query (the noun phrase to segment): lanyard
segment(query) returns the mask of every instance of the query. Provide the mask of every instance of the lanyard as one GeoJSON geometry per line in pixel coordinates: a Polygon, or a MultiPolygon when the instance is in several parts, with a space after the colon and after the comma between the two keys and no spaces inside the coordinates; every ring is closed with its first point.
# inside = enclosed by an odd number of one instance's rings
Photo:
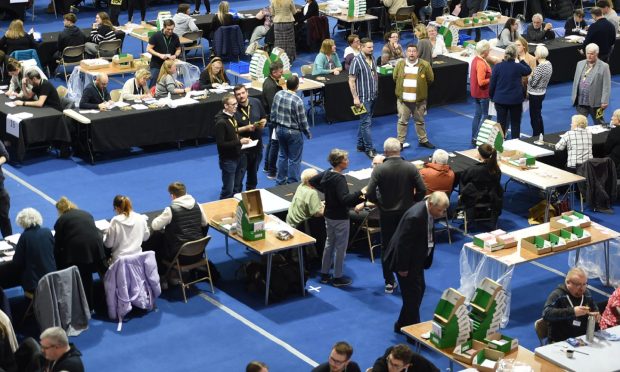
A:
{"type": "Polygon", "coordinates": [[[590,73],[594,66],[590,66],[587,64],[586,63],[586,68],[583,75],[583,81],[585,82],[589,73],[590,73]]]}
{"type": "Polygon", "coordinates": [[[97,86],[95,84],[95,88],[97,92],[102,100],[102,102],[105,102],[105,95],[101,92],[99,90],[97,86]]]}
{"type": "Polygon", "coordinates": [[[239,106],[239,108],[244,116],[243,118],[242,116],[242,120],[245,120],[246,116],[249,123],[251,121],[250,116],[251,110],[251,106],[248,102],[247,111],[247,112],[245,111],[243,106],[239,106]]]}
{"type": "Polygon", "coordinates": [[[231,124],[235,129],[237,128],[237,124],[236,120],[232,117],[229,117],[228,120],[230,124],[231,122],[231,124]]]}
{"type": "Polygon", "coordinates": [[[142,86],[138,85],[137,80],[134,79],[134,94],[144,94],[144,88],[142,86]]]}
{"type": "Polygon", "coordinates": [[[167,38],[164,34],[163,36],[164,42],[166,46],[166,50],[167,54],[170,54],[169,46],[170,44],[171,38],[167,38]]]}
{"type": "MultiPolygon", "coordinates": [[[[569,296],[567,294],[566,297],[571,306],[571,308],[574,308],[574,306],[569,296]]],[[[581,298],[581,302],[579,306],[582,306],[583,305],[584,297],[582,294],[581,298]]]]}

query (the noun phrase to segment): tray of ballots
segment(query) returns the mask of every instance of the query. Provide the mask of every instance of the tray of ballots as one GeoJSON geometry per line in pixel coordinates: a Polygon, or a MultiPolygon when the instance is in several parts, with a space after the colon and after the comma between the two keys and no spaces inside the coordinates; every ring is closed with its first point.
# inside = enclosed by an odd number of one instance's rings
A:
{"type": "Polygon", "coordinates": [[[499,331],[501,320],[506,310],[507,304],[507,299],[506,292],[500,284],[488,278],[484,278],[480,284],[478,285],[470,302],[471,310],[469,314],[471,325],[471,337],[472,339],[484,342],[491,336],[499,331]]]}
{"type": "Polygon", "coordinates": [[[522,252],[525,250],[539,255],[555,251],[559,251],[576,246],[577,245],[589,242],[592,239],[590,233],[580,227],[576,226],[551,231],[547,233],[534,236],[526,237],[521,240],[521,246],[522,252]]]}
{"type": "Polygon", "coordinates": [[[475,17],[470,17],[460,18],[453,22],[455,25],[462,28],[473,27],[483,25],[494,24],[498,23],[498,18],[493,16],[489,17],[483,16],[484,17],[479,17],[473,16],[475,17]]]}
{"type": "Polygon", "coordinates": [[[560,229],[570,227],[579,227],[583,228],[591,226],[591,221],[589,217],[579,212],[575,211],[568,211],[563,213],[559,216],[551,218],[550,223],[551,228],[560,229]]]}
{"type": "Polygon", "coordinates": [[[92,70],[96,70],[106,68],[110,66],[110,62],[104,59],[97,58],[99,59],[85,59],[81,61],[80,62],[80,68],[91,71],[92,70]]]}
{"type": "Polygon", "coordinates": [[[435,309],[432,324],[432,329],[430,335],[430,341],[439,348],[453,347],[466,341],[470,338],[471,327],[465,302],[465,297],[455,289],[449,288],[444,291],[440,300],[435,309]]]}
{"type": "Polygon", "coordinates": [[[521,151],[517,150],[506,150],[500,154],[500,161],[506,164],[522,169],[530,169],[536,165],[536,158],[521,151]]]}
{"type": "Polygon", "coordinates": [[[491,232],[478,234],[474,236],[473,244],[476,246],[481,248],[486,251],[491,252],[503,249],[512,248],[517,246],[517,242],[514,236],[500,229],[498,229],[491,232]]]}

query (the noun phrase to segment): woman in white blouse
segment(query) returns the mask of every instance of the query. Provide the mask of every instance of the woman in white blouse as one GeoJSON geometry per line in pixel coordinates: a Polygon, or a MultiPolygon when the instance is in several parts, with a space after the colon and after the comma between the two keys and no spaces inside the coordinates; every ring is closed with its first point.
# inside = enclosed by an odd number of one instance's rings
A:
{"type": "Polygon", "coordinates": [[[135,77],[127,80],[123,86],[121,93],[123,100],[136,100],[151,97],[150,91],[148,85],[148,83],[151,78],[151,72],[147,69],[140,69],[135,72],[135,77]]]}
{"type": "Polygon", "coordinates": [[[439,55],[444,55],[449,53],[444,40],[443,36],[438,34],[437,29],[434,25],[428,24],[427,29],[428,37],[433,47],[432,52],[432,57],[435,58],[439,55]]]}
{"type": "Polygon", "coordinates": [[[106,247],[111,249],[112,253],[112,264],[121,256],[132,255],[142,252],[141,244],[149,238],[150,234],[147,224],[146,217],[133,211],[132,205],[130,200],[127,196],[117,195],[113,201],[114,210],[117,215],[111,220],[104,243],[106,247]]]}

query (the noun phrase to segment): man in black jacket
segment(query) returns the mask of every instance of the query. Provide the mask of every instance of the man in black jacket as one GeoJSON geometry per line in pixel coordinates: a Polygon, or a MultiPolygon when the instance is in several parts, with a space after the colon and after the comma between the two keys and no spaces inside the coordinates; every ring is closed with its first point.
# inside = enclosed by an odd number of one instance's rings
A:
{"type": "Polygon", "coordinates": [[[578,267],[574,267],[567,273],[565,282],[557,287],[549,296],[545,304],[543,312],[543,319],[548,323],[548,336],[549,342],[557,342],[566,340],[568,338],[580,336],[586,333],[588,317],[589,313],[595,313],[597,326],[600,319],[600,315],[596,304],[587,288],[587,275],[584,270],[578,267]]]}
{"type": "Polygon", "coordinates": [[[83,91],[79,106],[80,109],[97,109],[103,111],[110,109],[113,102],[107,89],[107,87],[109,80],[108,75],[104,73],[98,73],[92,84],[89,84],[83,91]]]}
{"type": "Polygon", "coordinates": [[[64,330],[59,327],[52,327],[47,329],[41,334],[40,339],[41,350],[43,355],[46,360],[45,371],[54,372],[66,371],[67,372],[84,372],[84,367],[81,358],[81,352],[72,344],[68,343],[68,338],[64,330]]]}
{"type": "Polygon", "coordinates": [[[5,238],[8,236],[12,235],[12,230],[11,221],[9,216],[10,204],[10,197],[7,191],[4,186],[4,180],[5,178],[1,166],[6,163],[9,159],[9,154],[4,145],[0,140],[0,231],[5,238]]]}
{"type": "Polygon", "coordinates": [[[407,371],[410,367],[412,371],[421,372],[439,372],[439,369],[424,357],[412,351],[407,345],[400,344],[389,348],[388,348],[382,357],[379,357],[375,362],[372,368],[372,372],[396,372],[407,371]]]}
{"type": "MultiPolygon", "coordinates": [[[[282,88],[279,84],[279,81],[283,73],[283,65],[280,61],[276,61],[270,64],[270,75],[264,79],[262,92],[263,96],[263,102],[265,106],[265,111],[269,116],[274,97],[278,91],[282,90],[282,88]]],[[[265,153],[264,172],[268,172],[268,179],[275,179],[277,168],[277,160],[279,149],[277,138],[272,134],[275,129],[275,124],[270,119],[269,124],[269,136],[265,153]]]]}
{"type": "Polygon", "coordinates": [[[420,323],[420,307],[425,290],[424,270],[428,269],[432,264],[435,244],[434,239],[434,219],[442,217],[449,206],[449,200],[444,192],[436,191],[431,194],[422,201],[415,204],[405,212],[393,235],[385,258],[391,270],[397,273],[397,278],[401,288],[403,303],[399,317],[394,326],[394,331],[399,332],[402,327],[414,324],[420,323]]]}
{"type": "MultiPolygon", "coordinates": [[[[84,45],[87,41],[87,36],[74,24],[78,21],[76,15],[72,13],[68,13],[63,16],[64,30],[59,34],[57,43],[58,47],[50,61],[49,65],[52,76],[57,67],[56,61],[60,59],[65,48],[71,46],[84,45]]],[[[74,62],[80,59],[78,58],[74,59],[68,58],[65,62],[74,62]]]]}
{"type": "Polygon", "coordinates": [[[602,10],[599,8],[595,7],[591,9],[591,14],[595,22],[589,26],[585,39],[583,43],[584,51],[586,46],[592,43],[596,44],[599,48],[598,58],[607,63],[610,55],[611,50],[616,41],[616,30],[612,23],[607,20],[603,15],[602,10]]]}
{"type": "Polygon", "coordinates": [[[565,31],[565,36],[574,35],[582,35],[582,32],[585,32],[587,25],[584,19],[585,14],[582,9],[575,9],[571,18],[567,20],[564,27],[565,31]]]}
{"type": "Polygon", "coordinates": [[[250,143],[251,139],[246,137],[240,138],[238,124],[235,118],[238,104],[234,94],[226,94],[222,100],[223,106],[223,110],[215,115],[215,134],[219,159],[219,164],[222,174],[222,188],[220,194],[220,199],[232,198],[234,194],[242,191],[242,183],[247,165],[246,158],[241,156],[241,149],[242,145],[250,143]]]}
{"type": "MultiPolygon", "coordinates": [[[[384,152],[385,158],[382,164],[373,169],[366,196],[367,200],[378,205],[380,209],[381,234],[382,252],[387,250],[392,236],[404,213],[416,202],[422,200],[426,192],[426,187],[415,165],[403,159],[400,154],[401,148],[398,139],[391,137],[384,142],[384,152]]],[[[396,284],[393,273],[385,261],[385,255],[382,255],[382,266],[386,293],[393,293],[396,284]]]]}

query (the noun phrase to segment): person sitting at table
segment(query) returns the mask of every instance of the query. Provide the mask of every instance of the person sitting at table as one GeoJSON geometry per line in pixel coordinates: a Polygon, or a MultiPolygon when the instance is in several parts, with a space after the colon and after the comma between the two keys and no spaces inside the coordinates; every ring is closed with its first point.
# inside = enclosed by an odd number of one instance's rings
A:
{"type": "Polygon", "coordinates": [[[305,221],[313,217],[323,217],[324,207],[316,190],[310,183],[310,179],[317,175],[318,171],[313,168],[306,168],[301,174],[301,183],[297,188],[291,202],[286,219],[286,223],[297,229],[304,228],[300,225],[305,221]]]}
{"type": "MultiPolygon", "coordinates": [[[[246,54],[252,55],[259,46],[258,41],[266,37],[267,33],[271,29],[272,25],[272,16],[269,7],[265,7],[258,11],[258,13],[254,16],[258,20],[263,20],[263,24],[255,27],[251,35],[248,46],[246,50],[246,54]]],[[[273,43],[273,29],[270,39],[271,39],[270,43],[273,43]]],[[[265,42],[267,45],[267,38],[265,42]]]]}
{"type": "Polygon", "coordinates": [[[550,293],[545,303],[543,311],[543,319],[547,322],[548,328],[548,339],[550,343],[560,342],[572,337],[577,337],[586,334],[589,313],[595,313],[597,320],[600,320],[600,314],[590,292],[587,288],[587,274],[581,267],[572,267],[566,275],[565,281],[550,293]]]}
{"type": "Polygon", "coordinates": [[[532,22],[527,27],[526,32],[524,36],[527,41],[539,43],[547,40],[551,40],[555,38],[555,33],[553,30],[553,26],[550,22],[543,25],[544,20],[542,14],[537,13],[532,16],[532,22]]]}
{"type": "Polygon", "coordinates": [[[57,91],[54,87],[48,80],[43,78],[38,71],[33,69],[24,73],[26,79],[22,85],[22,100],[18,100],[14,101],[16,106],[47,107],[53,108],[59,111],[63,110],[60,98],[57,91]],[[32,101],[30,100],[37,96],[37,100],[32,101]],[[28,90],[28,86],[32,86],[32,90],[28,90]]]}
{"type": "Polygon", "coordinates": [[[211,41],[214,39],[215,32],[219,27],[224,26],[229,26],[234,24],[233,16],[230,12],[229,2],[225,1],[221,1],[218,7],[218,11],[213,19],[210,32],[209,39],[211,41]]]}
{"type": "Polygon", "coordinates": [[[583,115],[578,114],[571,117],[571,129],[561,136],[560,140],[555,144],[555,149],[561,151],[566,149],[568,154],[566,167],[569,172],[575,173],[578,167],[586,161],[593,158],[592,147],[592,134],[586,129],[588,125],[587,118],[583,115]]]}
{"type": "Polygon", "coordinates": [[[412,371],[421,372],[439,372],[439,369],[429,361],[421,355],[414,352],[406,344],[400,344],[389,347],[381,357],[377,358],[372,368],[372,372],[382,372],[405,371],[409,370],[410,367],[412,371]]]}
{"type": "Polygon", "coordinates": [[[116,262],[120,256],[124,256],[136,254],[142,252],[141,244],[149,238],[150,232],[147,223],[147,217],[133,211],[131,200],[126,196],[120,195],[116,195],[113,200],[113,207],[116,214],[112,219],[105,238],[104,245],[111,250],[112,259],[110,264],[116,262]]]}
{"type": "Polygon", "coordinates": [[[399,35],[398,31],[390,31],[384,35],[384,39],[386,42],[382,49],[380,63],[381,61],[381,65],[384,65],[391,61],[399,59],[404,58],[404,55],[402,47],[399,43],[399,35]]]}
{"type": "Polygon", "coordinates": [[[464,207],[469,226],[471,226],[476,216],[476,210],[475,205],[480,202],[490,202],[492,212],[491,219],[491,224],[494,228],[497,223],[497,219],[502,212],[503,202],[503,189],[501,185],[501,177],[502,173],[498,165],[497,158],[497,151],[490,145],[485,143],[478,147],[478,159],[480,162],[471,166],[464,171],[460,178],[460,185],[459,204],[464,207]]]}
{"type": "MultiPolygon", "coordinates": [[[[72,13],[68,13],[63,16],[63,21],[64,27],[58,37],[57,49],[49,63],[50,72],[55,72],[57,65],[56,61],[62,58],[62,53],[66,47],[84,45],[88,39],[81,29],[75,25],[77,21],[76,15],[72,13]]],[[[75,58],[65,58],[65,62],[75,62],[79,60],[79,56],[75,58]]]]}
{"type": "Polygon", "coordinates": [[[574,35],[583,36],[582,32],[584,32],[587,28],[587,24],[584,19],[585,15],[583,9],[574,9],[573,16],[566,21],[564,26],[565,32],[565,36],[574,35]]]}
{"type": "Polygon", "coordinates": [[[504,48],[513,43],[517,40],[519,36],[518,31],[518,24],[517,20],[513,18],[509,18],[506,22],[503,29],[497,37],[498,41],[496,45],[497,47],[504,48]]]}
{"type": "MultiPolygon", "coordinates": [[[[97,58],[99,51],[99,44],[104,41],[116,40],[116,34],[112,23],[109,16],[106,12],[99,12],[96,16],[95,23],[93,23],[91,32],[88,41],[85,45],[85,53],[88,58],[97,58]]],[[[112,56],[113,52],[104,56],[108,57],[112,56]]]]}
{"type": "Polygon", "coordinates": [[[42,227],[43,221],[41,214],[36,210],[32,208],[25,208],[19,212],[16,218],[16,223],[24,229],[18,240],[12,262],[15,267],[21,274],[21,284],[24,292],[33,295],[40,279],[45,275],[56,270],[56,264],[54,256],[54,237],[49,228],[42,227]]]}
{"type": "Polygon", "coordinates": [[[359,365],[350,359],[353,353],[353,349],[351,345],[344,341],[340,341],[333,346],[328,358],[328,361],[319,365],[312,370],[312,372],[361,372],[359,365]]]}
{"type": "Polygon", "coordinates": [[[333,73],[334,75],[338,75],[342,70],[342,66],[338,56],[336,52],[336,45],[332,39],[325,39],[322,43],[320,51],[317,55],[313,64],[312,75],[317,75],[333,73]]]}
{"type": "Polygon", "coordinates": [[[429,24],[426,28],[428,36],[429,41],[431,42],[432,48],[432,58],[436,58],[439,55],[444,55],[449,53],[444,40],[443,36],[438,34],[436,26],[429,24]]]}
{"type": "Polygon", "coordinates": [[[617,170],[617,175],[620,175],[620,109],[618,109],[613,112],[610,123],[611,127],[612,127],[607,136],[605,144],[605,154],[613,160],[617,170]]]}
{"type": "Polygon", "coordinates": [[[200,29],[196,26],[194,18],[190,16],[190,7],[188,4],[180,3],[177,8],[177,12],[172,19],[175,23],[174,33],[180,37],[189,32],[196,31],[200,29]]]}
{"type": "MultiPolygon", "coordinates": [[[[10,97],[22,98],[23,94],[22,90],[22,86],[26,80],[24,78],[26,71],[34,70],[38,72],[43,79],[47,79],[44,73],[40,69],[39,67],[35,65],[23,68],[21,62],[10,57],[6,65],[6,69],[8,73],[11,78],[8,89],[6,95],[10,97]]],[[[33,86],[28,83],[26,90],[31,90],[33,86]]]]}
{"type": "Polygon", "coordinates": [[[353,58],[359,54],[361,50],[361,44],[359,36],[355,34],[350,34],[347,38],[348,45],[345,49],[343,56],[343,64],[344,70],[348,71],[350,65],[353,58]]]}
{"type": "Polygon", "coordinates": [[[32,35],[25,32],[23,22],[22,20],[16,19],[10,22],[8,29],[0,40],[0,62],[4,61],[6,63],[9,57],[14,51],[30,49],[37,49],[37,44],[32,35]]]}
{"type": "Polygon", "coordinates": [[[223,65],[222,59],[218,57],[214,57],[207,66],[201,73],[199,79],[199,90],[218,88],[228,86],[230,82],[224,70],[223,65]]]}
{"type": "Polygon", "coordinates": [[[94,109],[104,111],[110,109],[114,102],[112,101],[109,93],[107,87],[109,80],[108,75],[104,73],[98,73],[92,83],[86,86],[83,92],[79,105],[79,109],[94,109]]]}
{"type": "Polygon", "coordinates": [[[381,0],[382,4],[386,7],[390,18],[394,18],[394,15],[397,13],[398,9],[408,6],[408,2],[405,0],[381,0]]]}
{"type": "Polygon", "coordinates": [[[599,322],[600,329],[604,330],[608,328],[620,325],[620,285],[613,293],[608,300],[607,305],[603,313],[599,322]]]}
{"type": "Polygon", "coordinates": [[[319,16],[319,8],[318,4],[316,0],[305,0],[305,3],[303,7],[299,9],[296,9],[295,17],[295,21],[298,27],[305,27],[306,21],[310,18],[315,16],[319,16]]]}
{"type": "Polygon", "coordinates": [[[149,70],[145,68],[140,68],[142,69],[136,70],[135,77],[126,81],[122,89],[121,96],[123,100],[139,100],[152,97],[151,96],[148,86],[148,82],[151,78],[151,74],[149,70]]]}
{"type": "Polygon", "coordinates": [[[176,65],[175,61],[171,60],[166,60],[163,64],[159,73],[156,86],[155,95],[156,98],[161,98],[165,97],[169,94],[183,94],[189,91],[190,87],[184,88],[182,83],[174,78],[174,76],[176,73],[176,65]]]}
{"type": "Polygon", "coordinates": [[[93,216],[86,211],[80,209],[70,200],[63,196],[57,201],[56,206],[59,216],[54,226],[55,234],[55,245],[54,254],[58,270],[65,269],[74,265],[78,268],[84,289],[89,308],[93,309],[93,272],[98,271],[103,278],[105,254],[101,230],[97,228],[93,216]]]}
{"type": "MultiPolygon", "coordinates": [[[[197,240],[204,237],[208,228],[208,221],[199,204],[190,194],[187,194],[186,187],[183,183],[177,181],[172,183],[168,187],[168,192],[172,200],[170,206],[166,207],[161,214],[154,219],[151,224],[152,231],[157,231],[164,230],[165,240],[166,244],[164,252],[155,252],[160,258],[173,259],[182,245],[187,242],[197,240]]],[[[199,261],[202,256],[201,254],[196,256],[190,257],[180,256],[179,260],[182,265],[190,264],[199,261]]]]}
{"type": "MultiPolygon", "coordinates": [[[[163,30],[157,32],[150,37],[148,41],[147,52],[152,55],[149,67],[151,72],[151,76],[154,77],[159,75],[161,67],[165,60],[176,60],[179,56],[181,52],[181,46],[179,37],[174,32],[175,24],[172,19],[167,19],[163,21],[163,30]]],[[[156,83],[155,79],[151,79],[149,87],[153,87],[156,83]]]]}
{"type": "Polygon", "coordinates": [[[418,57],[419,58],[427,62],[432,66],[432,58],[433,48],[432,44],[429,39],[426,28],[424,24],[418,23],[414,29],[414,33],[417,39],[418,39],[417,43],[418,57]]]}
{"type": "Polygon", "coordinates": [[[426,187],[426,195],[428,195],[435,191],[444,191],[448,196],[452,192],[455,178],[455,174],[449,165],[448,166],[449,155],[445,150],[439,149],[433,153],[430,163],[425,163],[423,168],[419,172],[423,179],[426,187]]]}

